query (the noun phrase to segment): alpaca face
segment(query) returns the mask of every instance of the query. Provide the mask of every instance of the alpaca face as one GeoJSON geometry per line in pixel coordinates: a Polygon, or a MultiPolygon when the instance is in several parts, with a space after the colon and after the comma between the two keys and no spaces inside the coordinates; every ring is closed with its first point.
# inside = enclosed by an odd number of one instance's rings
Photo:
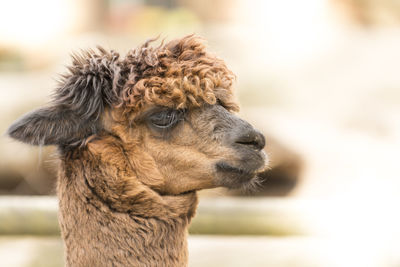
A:
{"type": "MultiPolygon", "coordinates": [[[[230,188],[251,188],[257,181],[257,173],[264,170],[266,162],[265,152],[261,149],[265,146],[264,136],[256,130],[249,124],[227,110],[222,105],[217,104],[213,105],[207,105],[189,110],[178,110],[165,107],[153,107],[133,119],[132,129],[114,127],[114,133],[122,138],[129,148],[126,150],[141,151],[139,156],[136,152],[132,157],[146,159],[151,162],[152,169],[148,170],[147,175],[162,177],[162,182],[153,188],[162,194],[177,195],[185,192],[222,186],[230,188]]],[[[148,177],[145,172],[140,178],[146,185],[148,177]]]]}

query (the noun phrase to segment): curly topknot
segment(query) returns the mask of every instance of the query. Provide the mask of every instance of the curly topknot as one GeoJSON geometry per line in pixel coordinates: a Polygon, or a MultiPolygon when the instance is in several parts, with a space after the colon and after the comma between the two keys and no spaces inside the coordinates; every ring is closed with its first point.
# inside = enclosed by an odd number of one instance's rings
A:
{"type": "Polygon", "coordinates": [[[233,97],[232,84],[235,77],[233,73],[226,67],[224,61],[206,52],[203,40],[198,37],[191,35],[178,40],[172,41],[164,45],[162,44],[156,48],[149,46],[154,39],[148,41],[141,46],[129,52],[124,60],[125,67],[129,69],[129,74],[127,80],[120,93],[120,105],[125,108],[127,112],[136,111],[150,104],[172,107],[173,108],[187,108],[193,106],[200,106],[206,103],[214,105],[217,101],[231,111],[238,111],[239,108],[233,97]]]}

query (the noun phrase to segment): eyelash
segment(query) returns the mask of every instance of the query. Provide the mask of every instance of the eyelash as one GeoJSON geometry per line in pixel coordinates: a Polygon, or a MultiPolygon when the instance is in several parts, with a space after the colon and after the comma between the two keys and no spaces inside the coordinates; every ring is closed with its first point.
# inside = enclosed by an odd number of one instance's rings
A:
{"type": "Polygon", "coordinates": [[[152,114],[149,118],[150,123],[155,127],[159,129],[167,129],[171,128],[176,125],[179,121],[183,120],[184,114],[184,110],[179,110],[170,109],[166,110],[163,110],[163,111],[152,114]]]}

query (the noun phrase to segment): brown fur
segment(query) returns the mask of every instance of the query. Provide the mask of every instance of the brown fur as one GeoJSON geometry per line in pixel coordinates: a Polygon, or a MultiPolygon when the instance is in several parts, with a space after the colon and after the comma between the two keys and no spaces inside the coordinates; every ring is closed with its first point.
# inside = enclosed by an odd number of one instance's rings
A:
{"type": "Polygon", "coordinates": [[[234,111],[238,111],[238,106],[233,99],[232,84],[234,77],[233,73],[228,69],[222,60],[206,52],[205,47],[199,38],[188,36],[183,39],[171,42],[164,46],[154,49],[148,45],[152,42],[150,40],[142,46],[128,53],[126,58],[126,62],[131,74],[122,91],[122,100],[121,105],[129,111],[136,111],[151,104],[176,108],[187,108],[193,106],[200,107],[204,103],[215,104],[218,99],[228,109],[234,111]]]}
{"type": "Polygon", "coordinates": [[[197,203],[197,198],[194,192],[177,197],[171,196],[161,196],[136,180],[134,171],[129,167],[130,163],[119,141],[111,138],[91,142],[86,149],[80,151],[79,157],[62,161],[58,185],[58,192],[60,208],[60,214],[59,218],[62,231],[62,236],[66,246],[66,260],[67,266],[184,266],[187,261],[187,251],[186,244],[187,226],[194,214],[197,203]]]}
{"type": "Polygon", "coordinates": [[[239,109],[233,97],[232,84],[234,76],[223,61],[208,53],[198,37],[190,36],[155,48],[149,47],[150,41],[128,53],[125,59],[120,59],[119,54],[99,48],[99,52],[90,51],[74,57],[70,73],[64,76],[50,106],[29,113],[10,127],[9,136],[34,145],[58,145],[60,154],[60,163],[58,183],[58,193],[60,209],[59,219],[66,250],[66,266],[186,266],[188,258],[186,240],[187,228],[195,212],[197,204],[196,190],[221,186],[233,188],[250,187],[257,183],[256,174],[264,169],[265,159],[262,149],[265,143],[264,137],[249,124],[232,113],[239,109]]]}

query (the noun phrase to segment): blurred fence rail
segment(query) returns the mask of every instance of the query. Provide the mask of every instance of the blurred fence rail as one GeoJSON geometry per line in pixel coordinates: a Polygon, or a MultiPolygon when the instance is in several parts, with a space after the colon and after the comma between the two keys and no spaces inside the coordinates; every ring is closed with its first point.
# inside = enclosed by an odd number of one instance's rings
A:
{"type": "MultiPolygon", "coordinates": [[[[307,234],[306,224],[304,213],[304,205],[295,200],[279,198],[250,198],[224,197],[222,198],[201,198],[196,216],[193,221],[189,230],[191,234],[212,235],[296,235],[307,234]]],[[[58,207],[56,198],[47,196],[23,197],[5,196],[0,198],[0,235],[59,235],[59,228],[57,218],[58,207]]]]}

